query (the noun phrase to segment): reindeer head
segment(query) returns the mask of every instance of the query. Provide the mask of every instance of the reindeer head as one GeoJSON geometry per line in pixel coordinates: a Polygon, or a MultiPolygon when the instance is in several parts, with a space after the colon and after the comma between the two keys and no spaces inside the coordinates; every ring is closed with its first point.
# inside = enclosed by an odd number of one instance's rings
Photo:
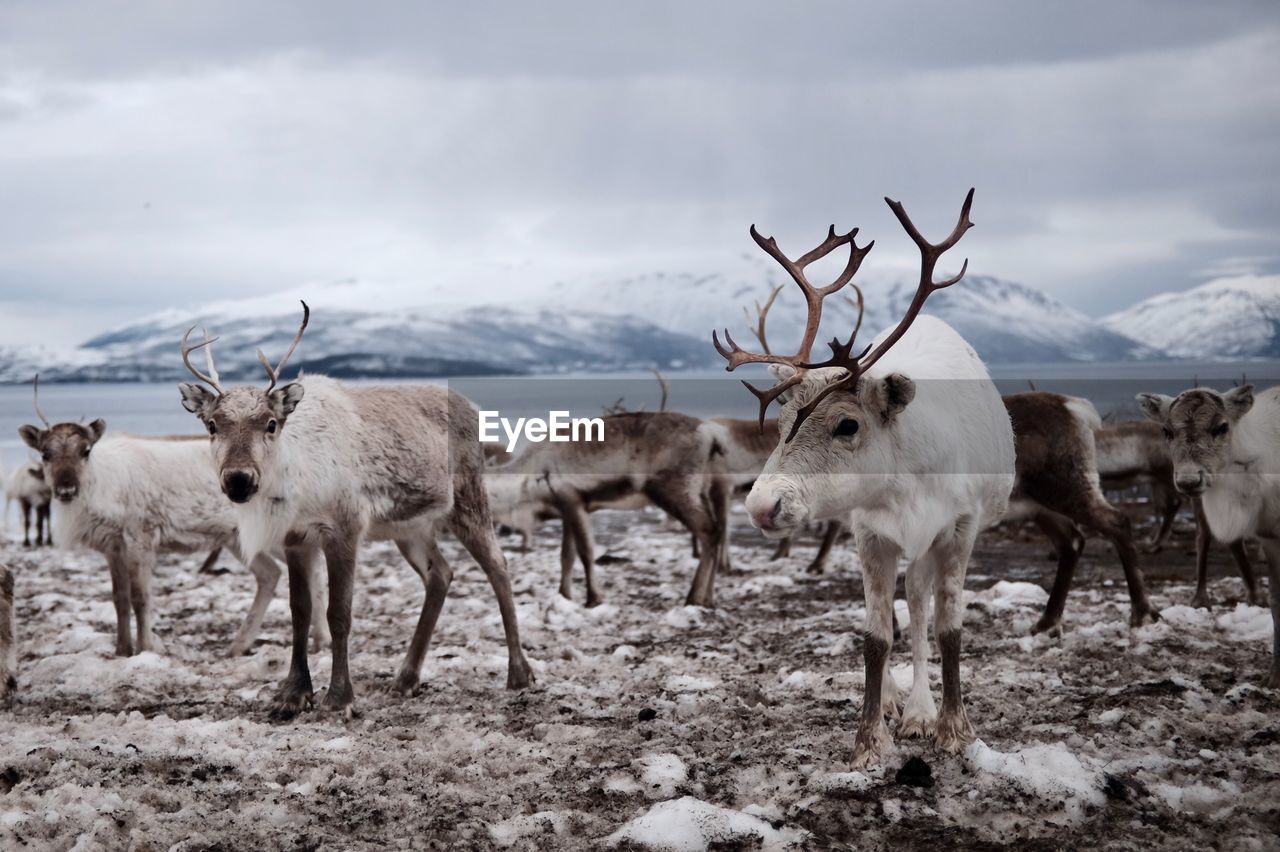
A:
{"type": "Polygon", "coordinates": [[[257,354],[267,373],[270,383],[265,389],[249,386],[239,386],[223,391],[213,360],[211,345],[217,338],[210,339],[206,333],[202,342],[192,345],[187,343],[194,326],[184,336],[181,347],[183,360],[189,370],[210,388],[194,383],[179,384],[183,406],[198,417],[210,434],[215,464],[223,493],[233,502],[246,503],[257,493],[263,471],[288,418],[303,397],[304,389],[300,383],[292,383],[276,388],[279,377],[298,344],[309,321],[309,308],[303,301],[304,315],[300,328],[284,356],[274,368],[260,349],[257,354]],[[190,353],[199,348],[205,348],[207,373],[199,372],[190,361],[190,353]]]}
{"type": "Polygon", "coordinates": [[[810,353],[820,325],[823,300],[849,283],[874,243],[859,249],[854,241],[857,228],[842,236],[832,226],[825,242],[794,261],[784,255],[773,238],[762,238],[752,225],[751,237],[786,270],[802,291],[808,307],[808,321],[798,350],[793,355],[772,355],[764,343],[763,314],[757,334],[765,353],[749,353],[741,349],[726,331],[727,348],[713,332],[713,343],[732,369],[747,363],[769,363],[777,384],[765,391],[743,382],[759,400],[762,425],[769,404],[778,399],[783,406],[778,422],[783,436],[749,494],[746,504],[754,524],[770,537],[784,537],[808,518],[832,515],[850,509],[866,496],[855,492],[869,489],[872,478],[851,483],[838,494],[831,487],[819,487],[834,474],[895,474],[892,445],[895,420],[916,396],[913,380],[898,373],[874,378],[864,375],[907,331],[930,294],[958,282],[966,272],[967,262],[956,277],[937,283],[933,278],[936,262],[973,224],[968,220],[974,190],[969,190],[953,233],[940,244],[928,243],[914,226],[900,203],[885,199],[922,254],[920,283],[906,314],[872,351],[871,345],[855,355],[854,345],[862,320],[862,293],[858,291],[858,319],[847,341],[831,340],[831,358],[811,364],[810,353]],[[808,282],[804,268],[846,243],[851,252],[844,271],[830,284],[819,289],[808,282]]]}
{"type": "Polygon", "coordinates": [[[100,440],[106,429],[106,422],[100,418],[88,424],[65,422],[51,425],[38,405],[38,375],[33,383],[33,399],[37,415],[45,428],[25,424],[18,429],[19,435],[28,446],[40,454],[41,464],[38,475],[52,488],[53,494],[60,502],[68,503],[78,495],[85,468],[94,445],[100,440]]]}
{"type": "Polygon", "coordinates": [[[1139,394],[1137,399],[1145,415],[1162,426],[1164,435],[1169,444],[1175,468],[1175,486],[1181,493],[1191,496],[1201,495],[1212,486],[1215,477],[1222,473],[1229,463],[1233,432],[1238,422],[1251,408],[1254,402],[1253,385],[1245,384],[1224,393],[1198,388],[1185,391],[1175,398],[1157,394],[1139,394]]]}

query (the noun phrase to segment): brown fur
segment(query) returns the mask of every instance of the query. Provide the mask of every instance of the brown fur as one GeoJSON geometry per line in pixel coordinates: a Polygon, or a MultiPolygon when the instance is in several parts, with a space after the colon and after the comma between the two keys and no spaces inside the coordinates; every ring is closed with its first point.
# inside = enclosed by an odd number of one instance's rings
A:
{"type": "Polygon", "coordinates": [[[14,578],[11,569],[6,565],[0,562],[0,707],[9,706],[16,692],[16,662],[14,624],[14,578]]]}
{"type": "Polygon", "coordinates": [[[1036,391],[1002,397],[1012,420],[1016,443],[1016,482],[1012,499],[1031,503],[1036,522],[1052,540],[1059,559],[1057,574],[1044,615],[1033,628],[1033,632],[1059,631],[1065,603],[1079,555],[1071,542],[1076,525],[1103,536],[1113,543],[1121,561],[1131,598],[1131,623],[1136,625],[1159,616],[1147,598],[1128,518],[1105,501],[1099,487],[1092,427],[1080,419],[1070,405],[1071,399],[1058,394],[1036,391]]]}

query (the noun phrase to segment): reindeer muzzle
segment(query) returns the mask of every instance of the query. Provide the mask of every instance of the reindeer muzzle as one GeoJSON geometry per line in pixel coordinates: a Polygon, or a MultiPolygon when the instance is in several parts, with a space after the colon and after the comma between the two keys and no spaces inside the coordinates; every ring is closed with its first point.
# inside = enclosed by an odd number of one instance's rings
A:
{"type": "Polygon", "coordinates": [[[236,503],[246,503],[258,490],[258,483],[255,475],[245,471],[233,471],[225,474],[222,478],[222,489],[225,495],[232,501],[236,503]]]}
{"type": "Polygon", "coordinates": [[[75,499],[78,494],[78,484],[62,484],[58,485],[53,489],[54,495],[60,502],[67,503],[75,499]]]}

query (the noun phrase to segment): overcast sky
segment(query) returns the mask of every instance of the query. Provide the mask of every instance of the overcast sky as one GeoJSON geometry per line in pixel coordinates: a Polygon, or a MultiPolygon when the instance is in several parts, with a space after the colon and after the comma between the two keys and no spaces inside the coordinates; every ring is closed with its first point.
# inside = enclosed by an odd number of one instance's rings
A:
{"type": "Polygon", "coordinates": [[[709,2],[446,3],[78,2],[3,0],[0,26],[0,342],[68,344],[156,309],[357,277],[407,289],[441,280],[503,293],[590,270],[704,268],[753,249],[745,233],[752,221],[790,247],[815,244],[832,221],[877,239],[876,262],[911,260],[911,249],[880,197],[900,197],[927,234],[948,232],[966,188],[977,186],[973,230],[963,243],[973,270],[1024,281],[1094,315],[1233,271],[1280,271],[1280,2],[1123,2],[1048,4],[1022,2],[853,3],[709,2]]]}

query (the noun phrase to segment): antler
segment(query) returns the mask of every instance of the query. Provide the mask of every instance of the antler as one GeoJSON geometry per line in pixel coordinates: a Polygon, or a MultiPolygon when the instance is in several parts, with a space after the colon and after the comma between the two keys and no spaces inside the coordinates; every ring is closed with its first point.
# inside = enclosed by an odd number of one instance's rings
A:
{"type": "Polygon", "coordinates": [[[304,316],[301,324],[292,342],[284,356],[273,369],[269,361],[261,349],[257,349],[257,356],[266,370],[270,383],[266,389],[268,393],[275,387],[283,370],[296,348],[308,324],[310,312],[306,302],[300,300],[304,310],[304,316]]]}
{"type": "MultiPolygon", "coordinates": [[[[759,337],[765,353],[751,353],[744,350],[733,340],[729,330],[725,329],[727,347],[721,344],[713,330],[713,345],[728,362],[727,370],[731,371],[746,363],[768,363],[788,365],[796,369],[796,374],[770,388],[761,390],[746,382],[742,382],[760,401],[759,419],[761,431],[769,404],[787,390],[799,383],[804,364],[808,359],[820,325],[823,300],[848,284],[856,273],[862,261],[874,245],[874,240],[862,249],[854,242],[859,229],[854,228],[846,234],[838,235],[833,224],[826,238],[821,244],[793,261],[782,252],[774,237],[762,237],[753,224],[749,229],[753,240],[785,269],[801,290],[807,305],[806,327],[797,351],[791,355],[778,355],[770,352],[763,339],[763,321],[769,305],[764,308],[760,318],[759,337]],[[849,245],[849,258],[843,271],[828,286],[814,287],[804,273],[808,266],[829,254],[841,245],[849,245]]],[[[768,303],[777,295],[777,290],[768,303]]]]}
{"type": "Polygon", "coordinates": [[[181,342],[181,350],[183,362],[190,372],[198,379],[210,385],[220,396],[223,392],[220,383],[220,378],[213,361],[212,350],[212,344],[219,338],[210,338],[206,330],[202,328],[203,341],[192,346],[188,342],[189,336],[196,326],[192,325],[184,335],[181,342]],[[202,373],[191,364],[190,355],[194,350],[205,348],[206,366],[209,374],[202,373]]]}
{"type": "MultiPolygon", "coordinates": [[[[777,297],[784,288],[782,284],[774,288],[762,307],[758,301],[755,302],[756,314],[756,327],[753,333],[759,343],[764,354],[772,354],[766,338],[766,326],[767,316],[777,297]]],[[[743,306],[744,315],[750,323],[751,318],[746,306],[743,306]]]]}
{"type": "Polygon", "coordinates": [[[669,389],[667,380],[657,368],[651,368],[660,386],[661,392],[661,398],[659,410],[661,412],[666,410],[668,399],[669,389]]]}
{"type": "Polygon", "coordinates": [[[38,397],[39,374],[34,375],[33,384],[33,403],[36,414],[43,423],[46,429],[52,428],[50,422],[39,406],[38,397]]]}

